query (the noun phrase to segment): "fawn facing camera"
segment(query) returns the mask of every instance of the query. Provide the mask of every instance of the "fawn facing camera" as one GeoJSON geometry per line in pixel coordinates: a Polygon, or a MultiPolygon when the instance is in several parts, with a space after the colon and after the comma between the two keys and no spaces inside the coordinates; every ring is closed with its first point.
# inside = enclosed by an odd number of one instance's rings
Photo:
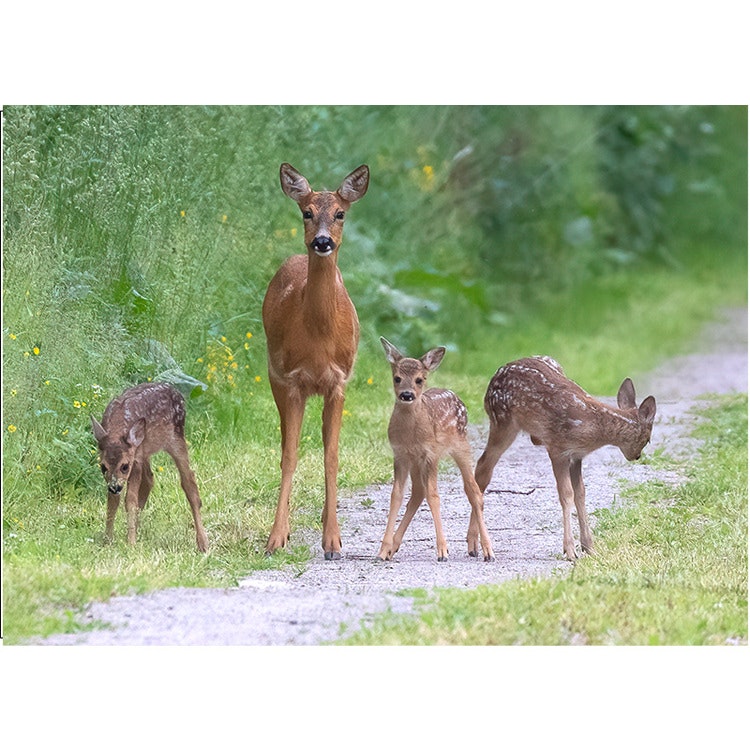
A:
{"type": "Polygon", "coordinates": [[[394,480],[386,529],[378,556],[382,560],[390,560],[399,548],[405,532],[422,500],[426,498],[435,525],[438,562],[446,561],[448,552],[440,515],[440,501],[437,486],[439,460],[449,454],[460,469],[464,483],[464,490],[472,507],[467,539],[469,556],[477,557],[480,539],[485,561],[495,560],[483,513],[483,497],[472,472],[471,450],[467,437],[467,411],[462,401],[450,390],[434,388],[425,389],[428,374],[439,366],[445,353],[445,347],[434,348],[418,359],[405,357],[386,339],[380,338],[392,370],[396,400],[387,433],[394,453],[394,480]],[[411,495],[401,521],[394,534],[396,518],[404,497],[405,482],[411,475],[411,495]]]}
{"type": "Polygon", "coordinates": [[[165,383],[144,383],[128,389],[111,401],[105,410],[101,424],[91,415],[92,428],[99,447],[100,466],[108,488],[106,539],[112,541],[115,518],[123,488],[127,485],[125,504],[127,519],[127,542],[132,545],[136,542],[139,511],[144,508],[154,483],[154,478],[150,463],[150,456],[164,450],[172,457],[179,471],[182,488],[186,495],[192,512],[198,549],[205,553],[208,548],[207,536],[201,520],[201,503],[195,477],[189,465],[187,444],[184,437],[185,405],[182,395],[173,387],[165,383]]]}

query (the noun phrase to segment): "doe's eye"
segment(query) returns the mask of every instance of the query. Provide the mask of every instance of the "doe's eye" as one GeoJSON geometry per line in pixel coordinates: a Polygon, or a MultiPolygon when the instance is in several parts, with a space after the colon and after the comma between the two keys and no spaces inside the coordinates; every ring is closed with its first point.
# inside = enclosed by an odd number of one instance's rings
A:
{"type": "Polygon", "coordinates": [[[304,210],[302,213],[304,219],[312,219],[313,217],[312,211],[308,210],[304,210]]]}
{"type": "Polygon", "coordinates": [[[130,467],[128,463],[126,463],[121,465],[120,469],[122,473],[126,473],[128,472],[130,467]]]}
{"type": "Polygon", "coordinates": [[[399,384],[401,383],[401,377],[397,376],[395,376],[394,379],[394,383],[399,384]]]}
{"type": "Polygon", "coordinates": [[[336,220],[343,221],[345,217],[345,212],[343,211],[338,211],[335,216],[336,220]]]}
{"type": "Polygon", "coordinates": [[[423,381],[424,382],[422,378],[416,378],[416,381],[415,381],[417,385],[422,385],[423,381]]]}

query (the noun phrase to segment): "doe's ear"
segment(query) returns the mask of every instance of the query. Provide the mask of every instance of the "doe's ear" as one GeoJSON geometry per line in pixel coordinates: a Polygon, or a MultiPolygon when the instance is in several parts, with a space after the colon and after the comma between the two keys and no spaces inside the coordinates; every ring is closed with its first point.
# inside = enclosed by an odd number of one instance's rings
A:
{"type": "Polygon", "coordinates": [[[430,372],[435,370],[440,364],[444,356],[446,351],[445,347],[439,347],[429,351],[419,359],[425,367],[430,372]]]}
{"type": "Polygon", "coordinates": [[[644,399],[639,408],[639,417],[645,422],[650,425],[653,424],[656,413],[656,401],[653,396],[649,396],[644,399]]]}
{"type": "Polygon", "coordinates": [[[383,337],[380,337],[380,341],[385,351],[388,361],[393,365],[397,364],[403,357],[403,356],[396,347],[383,337]]]}
{"type": "Polygon", "coordinates": [[[304,197],[313,191],[312,190],[306,178],[288,163],[282,163],[280,167],[280,181],[283,192],[294,201],[298,202],[304,197]]]}
{"type": "Polygon", "coordinates": [[[130,446],[137,448],[143,441],[145,437],[145,428],[146,422],[145,418],[142,418],[132,426],[129,431],[127,441],[130,446]]]}
{"type": "Polygon", "coordinates": [[[621,385],[617,395],[617,404],[620,409],[636,408],[635,393],[635,389],[632,381],[630,378],[626,378],[621,385]]]}
{"type": "Polygon", "coordinates": [[[92,430],[96,440],[100,445],[107,436],[107,433],[104,429],[102,425],[91,414],[90,419],[91,417],[92,430]]]}
{"type": "Polygon", "coordinates": [[[352,203],[360,199],[366,194],[369,184],[369,167],[366,165],[361,165],[350,173],[344,180],[342,184],[337,191],[338,195],[346,201],[352,203]]]}

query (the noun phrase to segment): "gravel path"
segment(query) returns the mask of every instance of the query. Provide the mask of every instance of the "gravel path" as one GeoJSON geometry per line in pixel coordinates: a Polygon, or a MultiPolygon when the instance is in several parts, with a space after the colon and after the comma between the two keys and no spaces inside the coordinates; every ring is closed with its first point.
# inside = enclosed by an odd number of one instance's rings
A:
{"type": "MultiPolygon", "coordinates": [[[[416,588],[447,587],[468,588],[520,577],[537,577],[570,570],[572,564],[562,558],[562,520],[551,468],[544,448],[533,447],[527,437],[521,435],[500,461],[485,497],[486,521],[497,560],[490,564],[467,556],[465,538],[469,509],[457,471],[449,470],[440,481],[442,513],[450,554],[447,564],[435,561],[433,523],[425,502],[417,513],[393,562],[374,561],[388,513],[390,485],[375,486],[340,496],[339,509],[344,549],[340,562],[323,561],[317,531],[292,540],[309,542],[315,555],[304,572],[290,569],[258,572],[229,589],[171,589],[138,596],[125,596],[90,605],[80,617],[81,622],[102,621],[111,628],[70,635],[57,635],[37,643],[46,645],[310,645],[329,642],[350,634],[384,611],[410,612],[413,598],[395,592],[416,588]]],[[[650,393],[657,398],[657,416],[650,451],[663,446],[670,457],[687,457],[696,445],[686,435],[695,419],[689,412],[705,393],[747,392],[747,309],[731,309],[705,330],[695,345],[696,354],[675,358],[636,382],[638,401],[650,393]]],[[[622,482],[643,482],[657,477],[654,468],[646,464],[628,464],[616,448],[606,447],[584,459],[588,512],[617,503],[622,482]]],[[[471,428],[477,458],[483,447],[487,426],[471,428]]],[[[658,476],[670,482],[681,482],[679,472],[659,471],[658,476]]]]}

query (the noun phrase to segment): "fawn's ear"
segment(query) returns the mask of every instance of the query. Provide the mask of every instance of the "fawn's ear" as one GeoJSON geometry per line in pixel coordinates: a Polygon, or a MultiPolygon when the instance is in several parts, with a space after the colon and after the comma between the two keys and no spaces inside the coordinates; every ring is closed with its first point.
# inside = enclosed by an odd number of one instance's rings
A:
{"type": "Polygon", "coordinates": [[[387,359],[392,365],[396,365],[403,357],[399,350],[386,339],[384,337],[380,337],[380,341],[385,351],[387,359]]]}
{"type": "Polygon", "coordinates": [[[444,356],[446,351],[445,347],[439,347],[429,351],[419,359],[425,367],[430,372],[435,370],[440,364],[444,356]]]}
{"type": "Polygon", "coordinates": [[[617,395],[617,404],[620,409],[636,408],[635,393],[635,389],[632,381],[630,378],[626,378],[621,385],[617,395]]]}
{"type": "Polygon", "coordinates": [[[346,201],[352,203],[362,198],[367,191],[369,183],[369,169],[367,165],[361,165],[349,174],[344,180],[342,184],[337,191],[338,195],[346,201]]]}
{"type": "Polygon", "coordinates": [[[283,192],[294,201],[298,202],[304,197],[312,192],[310,185],[304,176],[288,163],[282,163],[280,167],[280,181],[283,192]]]}
{"type": "Polygon", "coordinates": [[[656,414],[656,401],[653,396],[649,396],[644,399],[639,408],[639,417],[645,422],[650,425],[652,425],[656,414]]]}
{"type": "Polygon", "coordinates": [[[91,420],[93,433],[97,442],[101,444],[103,440],[107,437],[107,433],[104,429],[102,425],[91,414],[91,420]]]}
{"type": "Polygon", "coordinates": [[[136,448],[142,443],[145,437],[145,426],[146,422],[145,418],[142,418],[132,426],[129,431],[127,441],[130,446],[136,448]]]}

